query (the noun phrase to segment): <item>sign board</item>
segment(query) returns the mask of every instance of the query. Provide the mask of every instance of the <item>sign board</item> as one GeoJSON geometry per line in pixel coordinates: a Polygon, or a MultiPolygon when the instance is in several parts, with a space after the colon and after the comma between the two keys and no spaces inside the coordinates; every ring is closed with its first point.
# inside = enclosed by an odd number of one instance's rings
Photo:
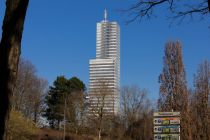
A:
{"type": "Polygon", "coordinates": [[[171,117],[180,116],[180,112],[154,112],[153,116],[156,117],[161,117],[159,116],[164,117],[171,117]]]}
{"type": "Polygon", "coordinates": [[[168,117],[164,118],[154,118],[154,125],[170,125],[168,124],[175,125],[180,124],[180,118],[178,117],[173,117],[169,118],[171,117],[168,117]]]}
{"type": "Polygon", "coordinates": [[[171,125],[167,126],[154,126],[154,133],[180,133],[180,126],[178,125],[171,125]]]}
{"type": "Polygon", "coordinates": [[[154,136],[154,140],[180,140],[180,134],[155,134],[154,136]]]}
{"type": "Polygon", "coordinates": [[[154,126],[154,140],[180,140],[180,112],[156,112],[153,114],[154,118],[153,120],[154,126]]]}

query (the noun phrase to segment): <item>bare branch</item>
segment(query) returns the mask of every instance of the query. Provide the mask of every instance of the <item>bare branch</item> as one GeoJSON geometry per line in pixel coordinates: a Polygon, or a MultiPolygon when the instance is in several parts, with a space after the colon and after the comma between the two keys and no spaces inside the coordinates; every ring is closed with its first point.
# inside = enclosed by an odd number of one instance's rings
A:
{"type": "Polygon", "coordinates": [[[125,12],[129,12],[134,13],[134,15],[136,15],[125,23],[130,23],[138,19],[138,18],[142,19],[141,18],[145,17],[149,18],[153,13],[153,8],[163,3],[168,2],[171,4],[171,8],[173,4],[173,0],[162,0],[156,1],[158,2],[148,0],[144,1],[140,0],[142,1],[140,1],[134,5],[129,8],[129,9],[123,11],[125,12]]]}
{"type": "Polygon", "coordinates": [[[206,16],[210,11],[209,3],[210,0],[204,0],[200,2],[194,3],[185,2],[177,0],[140,0],[135,4],[131,6],[131,7],[123,11],[129,13],[130,19],[126,21],[126,24],[128,24],[135,21],[139,19],[141,22],[141,19],[145,18],[147,19],[152,17],[155,13],[154,14],[154,9],[158,7],[162,7],[167,9],[169,16],[170,19],[180,19],[181,22],[186,16],[192,17],[193,15],[200,14],[202,18],[203,17],[206,16]]]}

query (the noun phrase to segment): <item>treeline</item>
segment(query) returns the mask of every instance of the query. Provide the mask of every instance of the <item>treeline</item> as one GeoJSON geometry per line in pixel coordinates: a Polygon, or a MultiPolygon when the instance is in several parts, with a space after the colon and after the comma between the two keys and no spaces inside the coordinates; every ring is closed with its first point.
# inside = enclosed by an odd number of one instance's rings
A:
{"type": "MultiPolygon", "coordinates": [[[[158,100],[156,104],[148,98],[148,91],[145,89],[134,85],[124,86],[120,89],[120,113],[114,117],[106,114],[105,100],[107,95],[109,95],[109,90],[101,92],[97,99],[97,105],[94,109],[94,116],[91,116],[89,108],[90,102],[85,84],[78,77],[67,78],[64,76],[58,76],[53,83],[53,85],[48,87],[47,81],[37,76],[35,68],[28,60],[21,59],[19,66],[18,77],[14,91],[10,121],[9,120],[7,134],[11,140],[22,135],[21,139],[30,139],[30,136],[38,135],[40,127],[48,127],[62,134],[60,138],[64,137],[64,131],[67,139],[72,135],[77,139],[75,136],[85,137],[89,139],[122,140],[153,140],[153,111],[181,111],[181,140],[206,140],[210,139],[210,118],[209,114],[210,110],[209,102],[210,84],[210,63],[208,60],[204,60],[198,67],[197,72],[194,73],[193,87],[188,87],[185,68],[182,56],[182,48],[180,42],[168,42],[165,46],[163,61],[163,68],[158,80],[160,87],[158,100]]],[[[104,86],[107,84],[100,83],[104,86]]]]}
{"type": "MultiPolygon", "coordinates": [[[[84,83],[75,77],[68,79],[63,76],[59,76],[50,87],[45,102],[47,106],[44,116],[46,117],[49,122],[51,128],[59,130],[64,133],[64,130],[68,135],[68,133],[80,135],[85,135],[89,136],[98,137],[98,139],[120,139],[124,140],[135,139],[146,139],[148,138],[152,139],[152,126],[153,120],[152,116],[153,112],[152,102],[147,98],[147,90],[141,89],[137,86],[124,86],[121,90],[121,97],[120,112],[117,116],[108,115],[105,104],[107,99],[110,95],[108,90],[99,91],[96,103],[97,105],[91,109],[95,110],[91,112],[89,107],[91,103],[86,92],[84,83]]],[[[108,89],[106,83],[99,83],[101,89],[108,89]]]]}
{"type": "MultiPolygon", "coordinates": [[[[165,47],[163,61],[163,68],[158,80],[160,85],[159,94],[159,98],[155,106],[151,102],[146,95],[147,95],[147,91],[136,86],[126,86],[121,88],[120,101],[121,103],[120,114],[114,117],[106,116],[105,109],[105,102],[106,94],[109,95],[108,91],[98,91],[102,97],[97,97],[97,103],[96,107],[93,111],[94,116],[88,116],[88,103],[83,97],[81,100],[82,105],[78,112],[75,111],[79,109],[74,109],[74,111],[72,118],[77,118],[76,123],[67,119],[65,124],[71,129],[75,127],[80,129],[68,130],[72,133],[93,135],[98,137],[98,139],[131,139],[144,140],[153,139],[153,111],[181,111],[181,139],[186,140],[205,140],[210,139],[209,135],[210,133],[210,120],[209,113],[210,109],[209,104],[210,80],[210,64],[208,60],[204,60],[198,67],[197,71],[194,75],[194,86],[190,88],[187,83],[185,67],[183,62],[182,53],[182,48],[180,42],[176,42],[168,42],[165,47]],[[83,114],[77,116],[76,114],[83,114]]],[[[101,86],[107,86],[103,82],[101,86]]],[[[62,103],[64,107],[64,99],[62,103]]],[[[70,102],[74,104],[77,102],[70,102]]],[[[61,122],[62,120],[56,121],[61,122]]]]}

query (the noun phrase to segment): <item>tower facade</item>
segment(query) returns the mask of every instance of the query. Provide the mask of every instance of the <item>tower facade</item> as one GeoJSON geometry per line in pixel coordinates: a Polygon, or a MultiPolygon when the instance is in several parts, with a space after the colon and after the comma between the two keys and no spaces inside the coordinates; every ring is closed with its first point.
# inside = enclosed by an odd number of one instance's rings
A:
{"type": "Polygon", "coordinates": [[[102,22],[97,23],[96,40],[96,59],[91,59],[89,62],[89,89],[90,111],[101,109],[107,113],[113,114],[117,114],[119,111],[119,103],[120,75],[120,28],[117,22],[109,22],[107,19],[107,14],[106,9],[104,15],[104,20],[100,21],[102,22]]]}

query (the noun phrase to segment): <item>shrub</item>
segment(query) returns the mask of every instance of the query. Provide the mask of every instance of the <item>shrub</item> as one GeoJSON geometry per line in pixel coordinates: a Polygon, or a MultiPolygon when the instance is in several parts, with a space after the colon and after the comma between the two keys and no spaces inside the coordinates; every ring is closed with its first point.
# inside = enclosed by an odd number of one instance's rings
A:
{"type": "Polygon", "coordinates": [[[10,113],[10,118],[8,123],[7,134],[9,140],[18,140],[16,139],[25,140],[30,140],[30,137],[36,134],[36,133],[38,129],[35,125],[35,123],[31,120],[28,119],[23,116],[20,112],[12,110],[10,113]]]}

